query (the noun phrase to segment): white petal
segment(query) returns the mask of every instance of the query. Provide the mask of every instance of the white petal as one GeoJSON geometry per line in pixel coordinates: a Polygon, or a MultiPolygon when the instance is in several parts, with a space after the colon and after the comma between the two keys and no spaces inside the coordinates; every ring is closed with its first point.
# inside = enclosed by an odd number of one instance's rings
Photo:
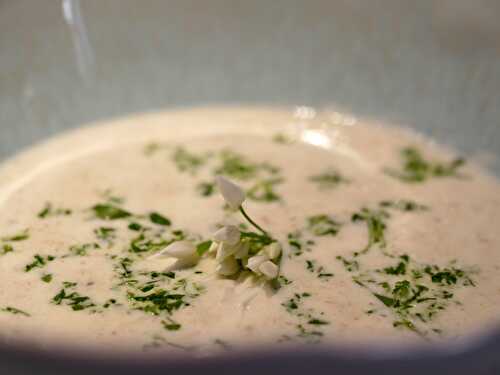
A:
{"type": "Polygon", "coordinates": [[[234,257],[228,257],[222,262],[218,264],[216,268],[216,272],[220,275],[225,276],[229,276],[233,275],[237,272],[238,272],[240,267],[238,263],[234,257]]]}
{"type": "Polygon", "coordinates": [[[184,259],[197,258],[197,254],[195,244],[189,241],[177,241],[174,242],[158,253],[153,256],[156,257],[172,257],[178,259],[184,259]]]}
{"type": "Polygon", "coordinates": [[[242,259],[247,257],[248,256],[249,248],[249,244],[247,243],[240,243],[237,245],[237,249],[235,253],[234,252],[234,257],[237,259],[242,259]]]}
{"type": "Polygon", "coordinates": [[[269,257],[272,260],[276,259],[281,255],[282,249],[280,244],[276,242],[274,242],[267,246],[266,246],[264,250],[265,252],[269,257]]]}
{"type": "Polygon", "coordinates": [[[217,231],[215,232],[213,236],[213,240],[219,242],[223,242],[230,245],[236,245],[240,240],[241,235],[240,232],[239,228],[233,225],[228,225],[221,228],[217,231]]]}
{"type": "Polygon", "coordinates": [[[176,260],[164,269],[164,272],[174,271],[178,270],[192,267],[197,264],[198,260],[195,256],[190,258],[184,259],[179,259],[171,258],[172,260],[176,260]]]}
{"type": "Polygon", "coordinates": [[[214,241],[213,241],[208,251],[209,255],[210,254],[216,253],[218,249],[220,244],[214,241]]]}
{"type": "Polygon", "coordinates": [[[265,254],[261,254],[263,255],[257,255],[252,257],[248,259],[247,268],[248,268],[254,272],[258,273],[259,271],[259,266],[263,263],[269,260],[268,256],[265,254]]]}
{"type": "Polygon", "coordinates": [[[245,194],[243,190],[237,185],[223,176],[216,176],[215,180],[218,188],[220,192],[226,202],[232,209],[237,210],[241,205],[245,199],[245,194]]]}
{"type": "Polygon", "coordinates": [[[216,256],[216,260],[219,262],[223,261],[223,260],[232,255],[237,251],[237,247],[228,245],[224,243],[220,243],[216,256]]]}
{"type": "Polygon", "coordinates": [[[270,261],[266,261],[259,265],[259,270],[266,278],[271,280],[272,279],[276,278],[278,275],[279,269],[277,265],[270,261]]]}

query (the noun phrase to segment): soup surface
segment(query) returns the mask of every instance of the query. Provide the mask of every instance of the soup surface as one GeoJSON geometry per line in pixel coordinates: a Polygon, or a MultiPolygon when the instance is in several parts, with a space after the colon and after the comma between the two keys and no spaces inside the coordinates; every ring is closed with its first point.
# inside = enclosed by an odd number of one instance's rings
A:
{"type": "Polygon", "coordinates": [[[439,147],[404,129],[362,123],[334,112],[317,113],[308,107],[294,111],[227,109],[200,109],[138,116],[79,129],[39,145],[0,166],[0,334],[3,341],[26,339],[42,347],[65,342],[84,346],[143,351],[171,350],[204,353],[264,344],[280,345],[335,342],[349,344],[377,342],[430,342],[459,338],[473,331],[496,324],[500,313],[500,187],[497,180],[439,147]],[[215,181],[220,174],[245,190],[244,211],[262,231],[226,204],[215,181]],[[228,224],[238,227],[238,245],[214,241],[213,233],[228,224]],[[188,263],[178,262],[169,250],[176,241],[197,250],[188,263]],[[243,255],[230,249],[243,249],[243,255]]]}

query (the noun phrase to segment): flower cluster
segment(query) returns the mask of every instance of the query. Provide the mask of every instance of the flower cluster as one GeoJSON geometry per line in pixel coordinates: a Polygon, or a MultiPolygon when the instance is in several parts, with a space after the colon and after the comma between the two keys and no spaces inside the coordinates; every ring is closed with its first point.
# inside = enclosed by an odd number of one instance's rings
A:
{"type": "Polygon", "coordinates": [[[214,253],[217,264],[216,271],[219,275],[226,276],[231,276],[244,269],[249,270],[257,275],[261,275],[270,280],[274,279],[278,276],[279,270],[278,262],[281,256],[281,247],[277,242],[273,242],[268,245],[264,246],[256,253],[252,253],[252,240],[244,236],[246,232],[242,232],[235,226],[225,226],[220,229],[214,234],[212,244],[209,253],[214,253]]]}
{"type": "Polygon", "coordinates": [[[215,232],[210,242],[205,242],[197,246],[192,241],[178,241],[171,244],[153,257],[171,257],[177,260],[175,266],[181,268],[195,265],[203,255],[207,254],[215,257],[216,263],[216,273],[227,277],[232,276],[243,270],[251,271],[258,276],[262,276],[269,280],[277,278],[279,274],[282,251],[281,245],[273,239],[258,225],[251,219],[242,207],[246,195],[240,187],[222,176],[218,176],[215,181],[224,199],[231,209],[240,211],[246,220],[261,233],[241,231],[237,226],[231,225],[224,226],[215,232]]]}

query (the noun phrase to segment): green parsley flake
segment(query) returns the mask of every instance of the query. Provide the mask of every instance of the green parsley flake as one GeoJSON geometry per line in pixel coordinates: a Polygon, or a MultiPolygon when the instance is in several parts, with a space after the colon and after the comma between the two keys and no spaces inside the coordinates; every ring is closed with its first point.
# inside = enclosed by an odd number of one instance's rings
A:
{"type": "Polygon", "coordinates": [[[76,256],[84,256],[88,255],[88,251],[90,250],[94,250],[102,248],[96,243],[85,243],[87,244],[75,245],[71,246],[69,249],[70,254],[76,256]]]}
{"type": "Polygon", "coordinates": [[[52,274],[46,274],[42,276],[41,279],[43,281],[46,283],[50,283],[51,282],[53,278],[52,274]]]}
{"type": "Polygon", "coordinates": [[[339,185],[349,183],[349,180],[343,177],[337,170],[329,169],[323,173],[309,177],[310,181],[314,182],[314,183],[318,184],[319,188],[323,190],[332,189],[338,187],[339,185]]]}
{"type": "Polygon", "coordinates": [[[1,238],[2,241],[7,242],[19,242],[27,240],[30,237],[29,233],[29,229],[26,229],[16,234],[9,236],[8,236],[1,238]]]}
{"type": "Polygon", "coordinates": [[[294,140],[290,137],[287,135],[283,133],[277,133],[272,137],[272,141],[278,144],[284,145],[288,145],[294,143],[294,140]]]}
{"type": "Polygon", "coordinates": [[[219,175],[223,175],[232,178],[240,180],[248,180],[256,177],[258,172],[259,166],[249,161],[242,155],[230,150],[223,150],[220,154],[221,163],[215,170],[215,174],[219,175]]]}
{"type": "Polygon", "coordinates": [[[194,174],[205,164],[207,158],[206,156],[198,155],[188,152],[185,148],[181,147],[177,147],[174,153],[172,158],[177,167],[180,172],[186,172],[194,174]]]}
{"type": "Polygon", "coordinates": [[[208,251],[212,244],[212,241],[210,240],[199,243],[198,246],[197,244],[196,250],[198,254],[200,257],[202,256],[208,251]]]}
{"type": "Polygon", "coordinates": [[[454,290],[461,287],[472,287],[476,285],[470,276],[470,272],[454,267],[442,268],[436,265],[422,265],[412,260],[407,254],[399,256],[397,264],[374,270],[367,270],[353,271],[353,281],[362,287],[369,290],[373,296],[392,312],[397,318],[394,323],[394,327],[408,329],[422,336],[426,336],[435,332],[435,327],[428,327],[437,314],[442,314],[451,303],[456,304],[460,302],[455,299],[454,290]]]}
{"type": "Polygon", "coordinates": [[[285,181],[281,178],[270,178],[261,180],[254,184],[247,192],[247,197],[252,200],[260,202],[273,202],[278,201],[282,198],[274,191],[275,186],[285,181]]]}
{"type": "Polygon", "coordinates": [[[336,236],[341,228],[341,224],[337,222],[328,216],[329,215],[318,215],[310,217],[307,219],[309,231],[317,236],[336,236]]]}
{"type": "Polygon", "coordinates": [[[96,236],[99,240],[108,241],[108,242],[114,240],[116,237],[116,229],[111,227],[100,227],[96,229],[95,228],[94,232],[96,236]]]}
{"type": "Polygon", "coordinates": [[[361,255],[367,252],[371,249],[373,245],[378,244],[382,248],[386,247],[385,231],[387,227],[385,220],[389,218],[389,214],[385,211],[381,210],[371,210],[364,207],[360,212],[356,212],[356,213],[352,215],[352,222],[365,222],[368,228],[369,240],[367,246],[361,251],[361,255]]]}
{"type": "Polygon", "coordinates": [[[14,251],[14,247],[12,245],[8,244],[3,244],[0,248],[0,256],[6,255],[6,254],[14,251]]]}
{"type": "Polygon", "coordinates": [[[407,183],[420,183],[434,177],[461,177],[458,171],[461,167],[465,165],[465,160],[462,158],[458,158],[448,163],[434,162],[425,160],[419,150],[413,147],[407,147],[402,150],[401,153],[403,160],[403,166],[401,171],[390,169],[385,170],[386,174],[407,183]]]}
{"type": "Polygon", "coordinates": [[[169,318],[166,322],[165,320],[161,322],[164,328],[169,331],[177,331],[181,329],[182,325],[169,318]]]}
{"type": "Polygon", "coordinates": [[[39,212],[37,216],[42,219],[53,216],[68,216],[72,214],[72,210],[68,209],[60,208],[54,208],[52,204],[53,203],[48,202],[43,209],[39,212]]]}
{"type": "Polygon", "coordinates": [[[215,183],[211,182],[200,182],[196,187],[196,189],[199,194],[200,195],[204,197],[209,197],[214,195],[216,190],[216,186],[215,183]]]}
{"type": "Polygon", "coordinates": [[[21,315],[27,317],[28,317],[32,316],[28,313],[15,307],[8,306],[4,308],[1,308],[0,311],[10,313],[14,315],[21,315]]]}
{"type": "Polygon", "coordinates": [[[163,226],[169,226],[171,225],[171,221],[167,218],[158,213],[154,212],[150,214],[150,219],[152,223],[163,226]]]}
{"type": "Polygon", "coordinates": [[[380,202],[380,207],[394,209],[405,212],[422,211],[426,211],[429,209],[427,206],[408,200],[400,200],[398,201],[384,201],[380,202]]]}
{"type": "Polygon", "coordinates": [[[52,302],[57,305],[65,304],[70,307],[74,311],[79,311],[96,306],[91,300],[88,296],[84,296],[75,291],[69,292],[65,289],[68,288],[72,288],[76,286],[76,283],[67,282],[63,285],[66,286],[57,294],[53,297],[52,302]]]}
{"type": "Polygon", "coordinates": [[[133,215],[129,212],[113,204],[98,204],[91,208],[93,209],[95,215],[98,219],[107,220],[115,220],[127,218],[133,215]]]}
{"type": "Polygon", "coordinates": [[[25,272],[30,272],[32,269],[37,268],[42,268],[46,266],[48,262],[54,261],[55,257],[50,255],[46,256],[45,257],[38,254],[37,254],[35,255],[34,256],[34,261],[29,264],[25,266],[25,272]]]}

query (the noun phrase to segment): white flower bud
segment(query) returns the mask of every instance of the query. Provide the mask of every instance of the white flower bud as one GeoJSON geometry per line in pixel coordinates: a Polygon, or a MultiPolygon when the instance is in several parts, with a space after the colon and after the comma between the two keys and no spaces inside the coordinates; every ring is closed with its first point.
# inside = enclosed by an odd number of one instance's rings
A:
{"type": "Polygon", "coordinates": [[[195,244],[189,241],[176,241],[167,246],[167,247],[158,253],[152,256],[152,258],[163,257],[170,257],[175,258],[181,260],[193,260],[198,258],[198,253],[197,255],[195,244]]]}
{"type": "Polygon", "coordinates": [[[218,249],[220,244],[214,241],[213,241],[208,251],[209,254],[213,254],[217,252],[218,249]]]}
{"type": "Polygon", "coordinates": [[[237,259],[242,259],[247,257],[248,256],[249,248],[249,244],[247,243],[240,243],[237,245],[237,249],[235,253],[234,252],[234,257],[237,259]]]}
{"type": "Polygon", "coordinates": [[[229,244],[221,243],[220,244],[217,251],[216,258],[217,261],[220,262],[232,255],[237,251],[237,247],[228,245],[229,244]]]}
{"type": "Polygon", "coordinates": [[[229,276],[233,275],[238,272],[240,268],[238,263],[234,257],[229,257],[217,265],[216,270],[217,273],[222,276],[229,276]]]}
{"type": "Polygon", "coordinates": [[[237,226],[232,225],[228,225],[221,228],[215,232],[213,236],[213,240],[217,242],[222,242],[232,246],[236,245],[240,240],[241,234],[240,235],[240,231],[237,226]]]}
{"type": "Polygon", "coordinates": [[[261,263],[258,269],[266,278],[270,280],[276,278],[278,275],[279,269],[277,265],[270,261],[266,261],[262,263],[261,263]]]}
{"type": "Polygon", "coordinates": [[[196,250],[194,243],[187,241],[176,241],[171,244],[161,252],[172,257],[179,259],[187,259],[197,255],[196,250]]]}
{"type": "Polygon", "coordinates": [[[171,264],[171,265],[164,269],[164,272],[174,271],[183,269],[195,266],[197,263],[199,259],[196,257],[192,257],[190,258],[182,259],[178,259],[172,258],[170,259],[175,259],[175,262],[171,264]]]}
{"type": "Polygon", "coordinates": [[[265,254],[261,254],[263,255],[257,255],[252,257],[248,259],[248,262],[246,266],[251,270],[256,273],[259,273],[259,266],[263,263],[269,260],[268,256],[265,254]]]}
{"type": "Polygon", "coordinates": [[[282,250],[281,246],[278,242],[274,242],[264,248],[264,252],[268,255],[271,260],[277,259],[281,254],[282,250]]]}
{"type": "Polygon", "coordinates": [[[226,202],[233,210],[237,210],[242,204],[245,199],[245,194],[243,190],[237,185],[223,176],[216,176],[215,180],[218,188],[221,194],[226,202]]]}

